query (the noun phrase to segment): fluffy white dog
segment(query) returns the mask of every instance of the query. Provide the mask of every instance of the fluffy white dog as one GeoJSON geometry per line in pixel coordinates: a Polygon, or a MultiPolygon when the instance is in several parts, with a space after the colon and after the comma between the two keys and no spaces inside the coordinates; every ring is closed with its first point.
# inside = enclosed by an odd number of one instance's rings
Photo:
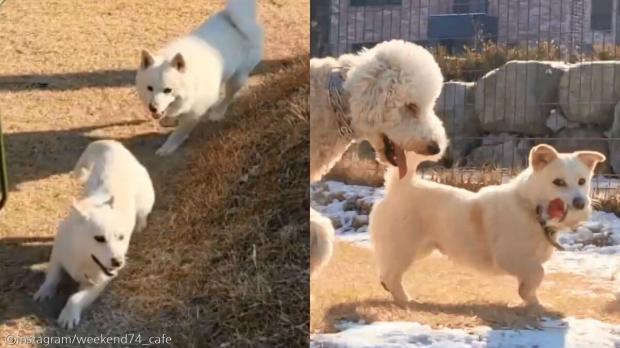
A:
{"type": "Polygon", "coordinates": [[[175,151],[187,138],[203,115],[207,114],[210,121],[222,120],[229,105],[237,92],[246,82],[250,73],[262,58],[263,31],[256,18],[256,0],[229,0],[225,9],[210,18],[192,33],[168,44],[155,55],[143,49],[140,66],[136,78],[137,91],[142,101],[149,109],[154,118],[165,124],[178,123],[178,125],[166,141],[157,151],[157,155],[168,155],[175,151]],[[223,97],[219,96],[223,89],[223,97]]]}
{"type": "Polygon", "coordinates": [[[154,190],[148,172],[122,144],[111,140],[102,140],[91,143],[82,154],[73,172],[85,185],[83,196],[72,204],[72,208],[67,218],[61,222],[55,239],[45,280],[34,296],[34,300],[43,300],[55,295],[63,270],[81,285],[79,291],[71,296],[60,314],[58,321],[62,327],[73,328],[79,324],[81,311],[96,299],[105,287],[118,273],[125,263],[125,257],[133,231],[144,229],[155,199],[154,190]]]}
{"type": "Polygon", "coordinates": [[[529,157],[529,167],[506,184],[484,187],[478,193],[422,179],[415,175],[415,167],[426,158],[415,154],[407,154],[410,171],[402,180],[394,169],[386,172],[386,196],[375,204],[371,213],[369,226],[382,284],[392,295],[397,304],[406,304],[410,299],[402,284],[402,276],[414,261],[427,256],[434,250],[438,250],[456,262],[471,266],[481,271],[515,276],[519,281],[518,293],[527,305],[539,304],[536,291],[544,277],[543,263],[549,259],[556,244],[547,228],[571,228],[588,219],[591,211],[589,194],[592,175],[596,164],[606,159],[601,153],[589,151],[579,151],[571,153],[558,153],[553,147],[543,144],[532,148],[529,157]]]}
{"type": "MultiPolygon", "coordinates": [[[[382,43],[369,50],[364,50],[355,55],[349,54],[336,58],[311,59],[310,74],[311,84],[309,101],[311,126],[310,159],[310,182],[317,181],[333,167],[353,141],[368,140],[376,152],[379,161],[399,168],[401,176],[407,172],[405,151],[414,151],[420,154],[433,155],[440,153],[447,142],[443,124],[433,111],[437,99],[441,91],[443,79],[439,66],[427,50],[415,44],[399,40],[382,43]]],[[[330,258],[332,248],[333,230],[330,221],[311,209],[310,217],[311,261],[311,274],[316,273],[330,258]]]]}

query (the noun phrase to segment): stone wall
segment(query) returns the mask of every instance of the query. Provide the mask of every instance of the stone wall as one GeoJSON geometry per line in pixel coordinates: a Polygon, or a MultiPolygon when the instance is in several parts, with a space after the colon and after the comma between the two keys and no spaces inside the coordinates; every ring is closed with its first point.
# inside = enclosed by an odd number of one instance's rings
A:
{"type": "MultiPolygon", "coordinates": [[[[475,82],[450,81],[445,83],[435,109],[436,113],[444,122],[451,144],[442,165],[457,168],[503,168],[521,170],[527,165],[527,156],[532,146],[542,143],[552,144],[561,152],[571,152],[577,150],[593,150],[602,152],[609,160],[597,167],[599,173],[620,173],[620,61],[588,62],[573,64],[542,61],[511,61],[499,68],[491,71],[475,82]]],[[[334,170],[341,181],[354,176],[356,183],[376,184],[381,179],[383,168],[374,161],[372,151],[367,145],[361,149],[354,145],[334,170]]]]}

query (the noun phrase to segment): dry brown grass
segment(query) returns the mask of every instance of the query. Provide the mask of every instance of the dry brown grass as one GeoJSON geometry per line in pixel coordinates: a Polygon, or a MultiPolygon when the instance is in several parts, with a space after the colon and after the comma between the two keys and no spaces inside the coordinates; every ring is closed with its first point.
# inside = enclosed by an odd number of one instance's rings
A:
{"type": "Polygon", "coordinates": [[[195,146],[202,150],[190,158],[188,168],[173,184],[177,193],[169,204],[174,209],[156,218],[150,232],[138,238],[143,250],[128,268],[124,277],[114,285],[115,297],[124,298],[123,307],[137,317],[146,318],[173,316],[176,321],[163,323],[167,326],[182,326],[190,344],[200,346],[199,342],[226,343],[234,347],[245,345],[260,346],[294,346],[307,344],[308,234],[308,156],[309,138],[307,98],[308,88],[307,57],[264,81],[255,94],[238,104],[238,116],[225,123],[210,136],[195,146]]]}
{"type": "Polygon", "coordinates": [[[620,323],[620,306],[613,296],[613,289],[610,281],[597,281],[586,277],[561,273],[547,274],[539,291],[540,300],[547,305],[545,310],[528,310],[517,305],[519,301],[516,281],[509,277],[494,277],[482,275],[472,270],[453,264],[444,257],[432,256],[416,263],[405,276],[405,287],[415,300],[405,309],[393,305],[390,295],[380,286],[370,250],[343,243],[338,243],[331,261],[321,274],[311,281],[311,332],[331,332],[339,320],[390,321],[398,320],[419,322],[436,327],[452,327],[463,328],[484,325],[495,327],[523,327],[527,325],[536,326],[541,316],[555,317],[572,316],[597,319],[609,322],[620,323]]]}
{"type": "Polygon", "coordinates": [[[301,144],[285,153],[283,147],[301,143],[304,121],[288,109],[301,98],[304,64],[292,62],[307,58],[309,30],[309,0],[259,0],[260,19],[266,29],[265,63],[251,81],[252,85],[222,124],[203,124],[176,156],[164,160],[153,155],[167,131],[148,121],[132,85],[140,47],[155,48],[189,30],[224,5],[224,1],[191,0],[179,2],[136,1],[21,0],[6,2],[0,9],[0,108],[9,160],[10,198],[0,217],[0,338],[8,334],[74,334],[56,328],[54,321],[60,307],[33,304],[30,297],[43,279],[39,273],[28,271],[33,264],[47,261],[56,226],[80,187],[66,175],[86,144],[97,137],[121,139],[149,169],[153,177],[158,197],[149,229],[132,239],[128,267],[84,317],[77,335],[117,334],[121,333],[166,334],[173,337],[173,347],[208,346],[226,341],[237,346],[262,337],[284,345],[306,339],[307,311],[299,311],[307,287],[294,259],[305,266],[305,235],[295,208],[289,216],[282,213],[282,207],[307,204],[293,201],[308,192],[306,179],[295,190],[287,191],[302,173],[297,161],[304,161],[301,144]],[[243,186],[238,180],[258,164],[243,186]],[[256,245],[256,265],[251,256],[256,245]],[[259,310],[265,317],[257,321],[259,310]],[[272,331],[266,327],[275,322],[272,331]]]}

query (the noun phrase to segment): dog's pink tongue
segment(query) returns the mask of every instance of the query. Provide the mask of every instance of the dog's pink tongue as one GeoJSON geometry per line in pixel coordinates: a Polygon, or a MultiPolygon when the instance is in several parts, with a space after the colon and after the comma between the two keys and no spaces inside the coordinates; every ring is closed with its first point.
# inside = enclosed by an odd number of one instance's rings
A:
{"type": "Polygon", "coordinates": [[[407,171],[407,165],[405,153],[403,149],[399,146],[395,144],[394,147],[396,159],[396,162],[398,166],[400,179],[401,179],[406,175],[407,171]]]}
{"type": "Polygon", "coordinates": [[[548,209],[548,213],[550,217],[551,218],[561,218],[564,214],[565,210],[564,203],[560,198],[557,198],[549,202],[548,209]]]}

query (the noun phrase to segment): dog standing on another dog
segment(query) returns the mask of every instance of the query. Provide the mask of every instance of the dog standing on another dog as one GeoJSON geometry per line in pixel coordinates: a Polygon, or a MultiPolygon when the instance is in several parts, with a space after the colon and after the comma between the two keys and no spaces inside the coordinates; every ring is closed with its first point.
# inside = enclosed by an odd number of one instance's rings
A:
{"type": "Polygon", "coordinates": [[[60,223],[44,282],[34,296],[34,300],[43,300],[55,296],[63,271],[80,284],[79,291],[69,298],[58,319],[60,325],[67,328],[73,328],[79,324],[81,311],[98,297],[105,287],[118,273],[125,263],[125,257],[132,233],[144,229],[155,200],[154,189],[148,172],[126,148],[118,142],[110,140],[102,140],[91,143],[82,154],[75,167],[74,174],[85,185],[82,197],[73,203],[68,217],[60,223]]]}
{"type": "Polygon", "coordinates": [[[571,228],[588,219],[591,211],[589,194],[591,180],[595,166],[606,159],[601,153],[590,151],[579,151],[571,153],[558,153],[553,147],[543,144],[532,148],[529,157],[529,167],[506,184],[484,187],[477,194],[467,190],[429,181],[416,176],[415,167],[428,158],[412,153],[407,154],[409,169],[408,173],[402,180],[395,169],[389,169],[386,175],[386,196],[375,204],[370,215],[369,227],[382,284],[392,295],[397,304],[405,305],[410,299],[402,283],[402,276],[414,261],[429,255],[433,250],[438,250],[456,262],[471,266],[478,270],[515,276],[519,282],[518,293],[527,305],[539,305],[536,291],[544,277],[543,263],[551,257],[553,248],[540,222],[555,228],[571,228]],[[551,208],[550,202],[559,202],[560,211],[551,208]]]}
{"type": "MultiPolygon", "coordinates": [[[[309,98],[311,139],[310,144],[310,182],[317,181],[330,170],[354,141],[368,140],[374,149],[380,162],[397,167],[402,175],[407,172],[405,151],[413,151],[426,155],[436,155],[447,141],[443,124],[434,112],[435,102],[441,91],[443,80],[440,68],[431,54],[421,46],[400,40],[393,40],[379,44],[371,49],[362,51],[355,55],[349,54],[337,58],[310,59],[310,94],[309,98]]],[[[310,213],[310,273],[315,275],[331,256],[334,231],[330,220],[311,208],[310,213]]]]}
{"type": "Polygon", "coordinates": [[[256,4],[255,0],[229,0],[225,9],[214,15],[192,33],[168,44],[155,55],[143,49],[140,66],[136,76],[136,87],[141,100],[149,109],[153,117],[164,124],[179,123],[166,141],[156,152],[160,156],[170,155],[184,142],[203,116],[208,115],[208,120],[217,121],[223,119],[229,105],[235,95],[247,81],[250,73],[262,59],[263,43],[263,30],[257,21],[256,4]],[[224,96],[220,97],[222,88],[224,96]]]}

